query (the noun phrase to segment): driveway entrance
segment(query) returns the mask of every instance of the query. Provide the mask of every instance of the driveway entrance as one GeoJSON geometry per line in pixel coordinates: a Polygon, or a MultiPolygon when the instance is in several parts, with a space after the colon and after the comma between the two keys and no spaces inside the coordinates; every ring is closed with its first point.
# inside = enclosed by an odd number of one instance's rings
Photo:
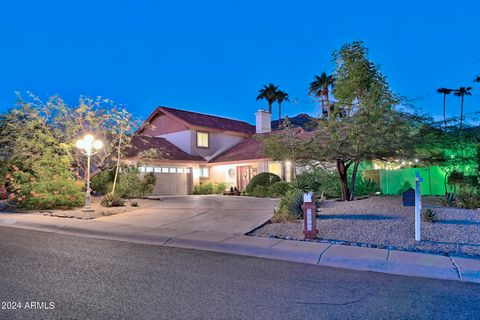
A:
{"type": "Polygon", "coordinates": [[[200,196],[192,195],[190,196],[165,196],[157,197],[159,202],[152,207],[131,212],[95,219],[96,220],[106,221],[141,227],[149,227],[154,228],[158,227],[189,231],[218,232],[232,234],[245,234],[270,219],[277,204],[277,200],[247,197],[223,196],[200,196]]]}

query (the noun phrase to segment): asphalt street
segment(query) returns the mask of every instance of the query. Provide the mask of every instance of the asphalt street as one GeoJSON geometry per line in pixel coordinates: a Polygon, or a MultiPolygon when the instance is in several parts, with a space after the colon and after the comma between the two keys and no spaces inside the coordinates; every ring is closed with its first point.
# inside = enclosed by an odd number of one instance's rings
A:
{"type": "Polygon", "coordinates": [[[69,236],[4,227],[0,227],[0,319],[232,319],[480,319],[480,284],[398,276],[325,267],[232,255],[69,236]]]}

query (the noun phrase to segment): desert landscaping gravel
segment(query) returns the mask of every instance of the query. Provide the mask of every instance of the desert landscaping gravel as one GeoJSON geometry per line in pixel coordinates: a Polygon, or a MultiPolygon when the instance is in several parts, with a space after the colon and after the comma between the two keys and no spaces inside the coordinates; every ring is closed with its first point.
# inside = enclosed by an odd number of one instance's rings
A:
{"type": "MultiPolygon", "coordinates": [[[[403,207],[401,197],[391,196],[375,196],[365,199],[348,202],[342,202],[334,200],[328,200],[321,203],[317,217],[318,241],[325,241],[340,242],[353,245],[414,251],[423,251],[446,254],[475,255],[480,256],[480,210],[471,210],[442,207],[434,197],[423,197],[423,208],[433,208],[437,213],[437,223],[421,223],[422,239],[418,244],[414,238],[414,207],[403,207]]],[[[254,231],[252,235],[256,236],[303,240],[303,219],[290,223],[270,223],[254,231]]]]}

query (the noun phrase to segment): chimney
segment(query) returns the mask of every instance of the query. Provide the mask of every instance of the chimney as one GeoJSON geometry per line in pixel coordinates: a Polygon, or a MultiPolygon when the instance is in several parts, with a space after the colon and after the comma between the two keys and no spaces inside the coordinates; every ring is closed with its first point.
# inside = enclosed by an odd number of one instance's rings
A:
{"type": "Polygon", "coordinates": [[[268,112],[264,110],[259,109],[257,113],[255,113],[256,117],[256,133],[267,133],[271,132],[271,114],[268,112]]]}

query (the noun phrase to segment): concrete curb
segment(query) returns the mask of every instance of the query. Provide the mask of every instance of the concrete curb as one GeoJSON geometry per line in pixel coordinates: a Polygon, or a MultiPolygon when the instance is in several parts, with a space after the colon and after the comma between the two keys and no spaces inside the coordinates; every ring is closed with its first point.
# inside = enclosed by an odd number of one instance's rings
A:
{"type": "Polygon", "coordinates": [[[93,229],[26,222],[14,222],[5,220],[0,222],[0,226],[3,226],[91,238],[113,240],[152,245],[200,250],[302,263],[324,266],[408,276],[412,276],[480,283],[480,259],[452,256],[444,256],[440,255],[371,248],[334,244],[265,238],[209,232],[184,231],[165,228],[155,228],[134,232],[123,230],[117,230],[113,227],[106,229],[93,229]]]}

